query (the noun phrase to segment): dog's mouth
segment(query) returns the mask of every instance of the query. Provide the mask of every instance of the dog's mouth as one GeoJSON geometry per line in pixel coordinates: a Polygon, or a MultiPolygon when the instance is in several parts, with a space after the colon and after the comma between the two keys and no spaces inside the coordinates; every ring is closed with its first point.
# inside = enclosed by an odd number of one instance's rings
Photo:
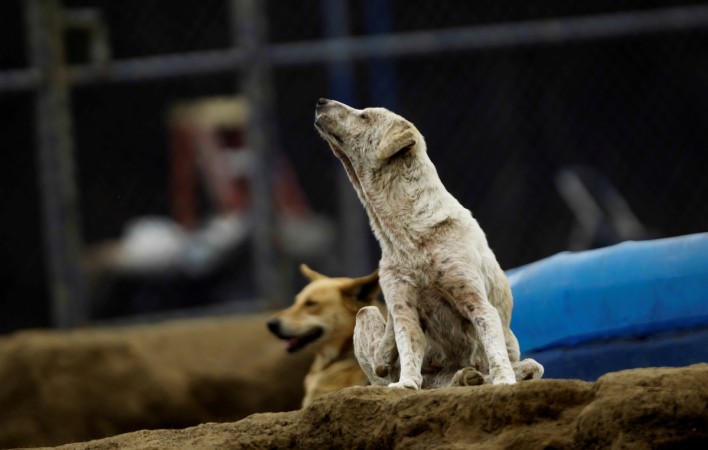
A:
{"type": "Polygon", "coordinates": [[[343,141],[342,137],[337,134],[323,125],[319,115],[316,115],[316,119],[314,125],[317,130],[322,137],[329,142],[339,146],[343,146],[343,141]]]}
{"type": "Polygon", "coordinates": [[[315,112],[315,117],[314,126],[323,137],[327,134],[325,129],[322,123],[323,119],[323,115],[319,110],[315,112]]]}
{"type": "Polygon", "coordinates": [[[361,184],[351,161],[349,157],[342,149],[344,145],[343,138],[326,127],[324,123],[324,114],[317,107],[315,114],[315,119],[314,126],[322,137],[329,145],[336,157],[341,160],[349,176],[357,191],[361,190],[361,184]]]}
{"type": "Polygon", "coordinates": [[[288,353],[292,353],[296,352],[317,340],[322,336],[324,331],[321,327],[317,327],[309,332],[301,336],[292,337],[290,336],[282,336],[281,338],[285,340],[285,349],[288,353]]]}
{"type": "Polygon", "coordinates": [[[347,154],[342,149],[343,143],[343,139],[335,133],[324,128],[319,119],[320,115],[316,115],[315,127],[323,138],[327,141],[334,154],[341,160],[348,172],[355,173],[351,162],[347,154]]]}

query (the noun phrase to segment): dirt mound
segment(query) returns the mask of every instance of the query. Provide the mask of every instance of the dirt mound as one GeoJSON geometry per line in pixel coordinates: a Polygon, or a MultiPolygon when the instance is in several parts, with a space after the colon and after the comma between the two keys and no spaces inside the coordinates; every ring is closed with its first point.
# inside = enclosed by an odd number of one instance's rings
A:
{"type": "Polygon", "coordinates": [[[311,361],[310,354],[285,355],[281,343],[268,334],[265,324],[268,315],[181,322],[158,325],[67,332],[31,331],[0,338],[0,447],[48,446],[113,436],[101,440],[65,445],[63,449],[232,448],[533,448],[561,449],[592,448],[708,448],[708,363],[682,368],[640,369],[607,374],[594,383],[572,380],[538,380],[511,386],[487,386],[415,392],[376,387],[352,387],[315,401],[309,408],[297,412],[302,396],[302,381],[311,361]]]}
{"type": "Polygon", "coordinates": [[[61,446],[63,450],[219,448],[398,448],[402,449],[429,448],[597,449],[614,448],[708,448],[708,363],[682,368],[659,368],[631,370],[608,374],[594,383],[571,380],[535,380],[511,386],[487,386],[443,389],[417,392],[376,387],[354,387],[323,397],[304,410],[284,413],[255,414],[235,423],[210,423],[182,430],[141,431],[90,442],[61,446]]]}
{"type": "Polygon", "coordinates": [[[99,438],[141,429],[158,428],[181,428],[208,422],[237,420],[256,412],[293,410],[298,408],[303,394],[302,381],[311,361],[311,354],[287,355],[279,341],[269,334],[265,325],[268,314],[238,318],[186,321],[159,325],[83,330],[70,332],[38,331],[22,332],[0,339],[0,447],[53,445],[99,438]]]}

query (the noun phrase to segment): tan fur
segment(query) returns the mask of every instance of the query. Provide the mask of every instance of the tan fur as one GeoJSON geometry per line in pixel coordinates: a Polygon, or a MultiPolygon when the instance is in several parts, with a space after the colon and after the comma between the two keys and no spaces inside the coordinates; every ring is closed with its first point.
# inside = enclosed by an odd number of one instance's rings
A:
{"type": "Polygon", "coordinates": [[[517,379],[538,378],[543,374],[543,366],[532,360],[519,361],[519,345],[509,326],[513,301],[507,278],[497,262],[477,221],[444,187],[427,153],[423,136],[409,121],[383,108],[355,109],[336,101],[319,99],[316,111],[315,127],[341,161],[369,217],[372,229],[381,247],[382,255],[379,266],[380,281],[388,311],[389,321],[373,308],[362,308],[357,318],[354,340],[357,358],[372,384],[387,384],[392,387],[415,388],[454,384],[474,384],[480,379],[479,372],[494,384],[514,384],[517,379]]]}
{"type": "Polygon", "coordinates": [[[314,332],[321,332],[319,338],[298,348],[292,348],[288,351],[298,351],[302,348],[307,348],[315,351],[315,359],[305,379],[305,396],[302,403],[305,408],[316,398],[344,387],[367,383],[367,377],[362,371],[354,355],[352,339],[357,311],[362,307],[374,304],[380,292],[377,272],[361,278],[330,278],[315,271],[303,264],[300,268],[302,273],[311,281],[296,296],[294,304],[276,315],[267,324],[275,335],[287,341],[286,347],[314,332]]]}

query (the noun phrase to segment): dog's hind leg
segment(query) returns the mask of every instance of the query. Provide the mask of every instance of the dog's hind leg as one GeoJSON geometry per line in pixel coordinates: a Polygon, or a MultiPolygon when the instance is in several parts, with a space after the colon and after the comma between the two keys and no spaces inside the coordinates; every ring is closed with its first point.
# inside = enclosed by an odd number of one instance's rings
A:
{"type": "Polygon", "coordinates": [[[509,358],[510,362],[514,365],[514,363],[518,362],[520,358],[520,353],[519,344],[517,339],[512,331],[509,327],[504,327],[504,333],[507,351],[509,358]]]}
{"type": "Polygon", "coordinates": [[[514,334],[510,328],[505,328],[504,331],[506,342],[507,350],[509,357],[515,376],[517,382],[532,379],[538,379],[542,377],[544,372],[544,367],[532,358],[528,358],[520,361],[520,353],[518,341],[514,334]]]}
{"type": "Polygon", "coordinates": [[[510,328],[505,328],[504,331],[508,355],[515,375],[516,381],[521,381],[533,379],[538,379],[542,377],[544,373],[544,367],[532,358],[528,358],[520,361],[520,351],[518,341],[514,334],[510,328]]]}
{"type": "Polygon", "coordinates": [[[388,314],[383,337],[380,342],[375,355],[375,369],[378,376],[392,378],[394,370],[398,370],[398,366],[393,367],[398,358],[398,350],[396,344],[393,323],[389,314],[388,314]]]}
{"type": "Polygon", "coordinates": [[[473,367],[467,367],[457,371],[453,376],[448,386],[475,386],[484,384],[488,382],[485,378],[483,374],[478,371],[473,367]]]}
{"type": "Polygon", "coordinates": [[[376,359],[382,345],[386,340],[385,336],[386,322],[377,307],[373,306],[367,306],[360,309],[357,314],[353,338],[354,349],[355,355],[360,366],[372,385],[386,385],[392,382],[393,371],[389,370],[385,373],[379,369],[377,371],[377,366],[381,366],[380,362],[376,359]]]}
{"type": "Polygon", "coordinates": [[[531,358],[527,358],[521,361],[513,362],[512,361],[512,365],[517,381],[520,381],[534,379],[538,379],[542,377],[544,373],[544,367],[539,363],[535,360],[531,358]]]}

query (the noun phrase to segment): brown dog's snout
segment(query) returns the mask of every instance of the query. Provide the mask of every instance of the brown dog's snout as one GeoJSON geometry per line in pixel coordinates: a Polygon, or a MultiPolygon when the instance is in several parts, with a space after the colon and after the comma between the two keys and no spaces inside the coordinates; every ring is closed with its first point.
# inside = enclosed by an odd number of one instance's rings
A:
{"type": "Polygon", "coordinates": [[[269,320],[268,319],[267,326],[268,328],[274,335],[279,336],[281,335],[280,324],[279,320],[277,318],[273,318],[269,320]]]}

